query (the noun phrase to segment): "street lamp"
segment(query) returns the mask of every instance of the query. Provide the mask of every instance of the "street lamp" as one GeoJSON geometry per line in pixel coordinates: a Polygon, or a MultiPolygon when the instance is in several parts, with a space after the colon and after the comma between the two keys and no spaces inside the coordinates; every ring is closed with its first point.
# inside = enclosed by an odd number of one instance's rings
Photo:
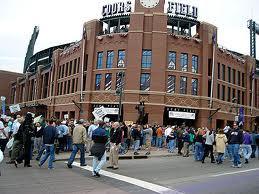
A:
{"type": "Polygon", "coordinates": [[[239,117],[238,109],[238,105],[237,98],[233,98],[232,101],[233,105],[231,107],[230,112],[232,112],[232,109],[235,108],[236,112],[235,119],[233,120],[238,121],[238,115],[239,117]]]}
{"type": "Polygon", "coordinates": [[[120,71],[118,74],[119,82],[118,88],[116,90],[116,95],[119,96],[119,109],[117,121],[120,122],[121,116],[122,107],[122,103],[123,87],[123,81],[125,76],[125,72],[124,71],[120,71]]]}

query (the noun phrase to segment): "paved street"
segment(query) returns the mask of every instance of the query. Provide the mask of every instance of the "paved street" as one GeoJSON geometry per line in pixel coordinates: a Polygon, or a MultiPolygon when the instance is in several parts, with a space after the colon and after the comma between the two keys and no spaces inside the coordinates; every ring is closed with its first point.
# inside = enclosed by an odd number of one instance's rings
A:
{"type": "Polygon", "coordinates": [[[207,163],[203,164],[199,162],[195,162],[190,158],[186,158],[174,156],[172,157],[165,157],[134,160],[120,160],[120,169],[116,171],[104,169],[105,176],[97,178],[91,176],[91,172],[87,170],[91,164],[91,160],[86,161],[89,165],[84,169],[76,167],[72,169],[67,169],[65,163],[61,161],[55,163],[55,168],[53,171],[47,170],[47,167],[40,168],[33,162],[33,168],[27,169],[20,167],[16,169],[12,166],[1,163],[2,175],[0,179],[0,194],[11,194],[19,192],[20,194],[49,193],[70,193],[74,194],[85,193],[152,193],[159,193],[160,187],[168,189],[168,193],[227,193],[247,193],[251,194],[259,192],[259,163],[258,159],[254,159],[248,164],[239,169],[234,169],[230,167],[231,163],[227,161],[222,165],[218,165],[209,163],[209,158],[207,163]],[[152,186],[153,191],[149,190],[152,186]],[[133,180],[132,184],[128,183],[133,180]]]}

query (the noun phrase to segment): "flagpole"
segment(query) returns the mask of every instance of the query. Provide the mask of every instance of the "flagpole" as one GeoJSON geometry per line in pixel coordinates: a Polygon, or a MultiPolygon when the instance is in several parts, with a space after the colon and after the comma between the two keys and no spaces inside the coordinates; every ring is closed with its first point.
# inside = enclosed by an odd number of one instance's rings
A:
{"type": "Polygon", "coordinates": [[[83,35],[82,44],[82,51],[83,49],[82,53],[82,57],[81,70],[81,87],[80,91],[81,89],[80,96],[80,102],[84,101],[83,100],[83,82],[84,68],[85,48],[85,36],[86,36],[85,32],[86,34],[85,27],[84,25],[83,35]]]}
{"type": "Polygon", "coordinates": [[[251,117],[253,113],[254,99],[254,91],[255,77],[254,78],[255,74],[254,76],[255,72],[253,67],[252,74],[252,90],[251,105],[250,113],[251,117]]]}
{"type": "Polygon", "coordinates": [[[215,63],[215,49],[216,45],[215,43],[216,39],[216,35],[214,33],[212,39],[213,47],[213,53],[212,68],[212,75],[211,86],[210,99],[209,108],[212,109],[212,103],[213,95],[214,79],[215,63]]]}

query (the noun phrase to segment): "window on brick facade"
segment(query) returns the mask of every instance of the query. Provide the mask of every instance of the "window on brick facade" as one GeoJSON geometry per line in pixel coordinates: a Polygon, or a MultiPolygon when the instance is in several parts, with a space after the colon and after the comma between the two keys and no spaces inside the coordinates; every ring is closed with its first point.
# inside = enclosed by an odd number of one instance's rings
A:
{"type": "Polygon", "coordinates": [[[187,94],[187,77],[180,77],[180,94],[187,94]]]}
{"type": "Polygon", "coordinates": [[[75,91],[75,79],[72,79],[71,90],[72,93],[76,92],[75,91]]]}
{"type": "Polygon", "coordinates": [[[238,85],[241,86],[241,75],[240,71],[238,71],[237,78],[238,85]]]}
{"type": "Polygon", "coordinates": [[[192,73],[198,73],[198,62],[199,64],[198,56],[194,55],[192,57],[192,73]]]}
{"type": "Polygon", "coordinates": [[[107,55],[106,68],[112,68],[113,66],[114,55],[114,51],[107,51],[107,55]]]}
{"type": "Polygon", "coordinates": [[[105,90],[111,90],[112,84],[112,74],[111,73],[107,73],[106,75],[105,73],[105,90]]]}
{"type": "Polygon", "coordinates": [[[230,102],[231,100],[231,89],[232,88],[228,87],[228,94],[227,101],[230,102]]]}
{"type": "Polygon", "coordinates": [[[228,82],[231,83],[231,67],[228,67],[228,82]]]}
{"type": "Polygon", "coordinates": [[[217,87],[217,98],[220,99],[220,84],[218,84],[217,87]]]}
{"type": "Polygon", "coordinates": [[[192,79],[192,95],[198,95],[198,79],[192,79]]]}
{"type": "Polygon", "coordinates": [[[218,79],[220,79],[220,72],[221,74],[220,69],[220,65],[222,64],[218,63],[218,79]]]}
{"type": "Polygon", "coordinates": [[[222,64],[222,80],[226,81],[225,80],[225,66],[226,65],[222,64]]]}
{"type": "Polygon", "coordinates": [[[232,99],[236,98],[236,90],[234,89],[232,89],[232,99]]]}
{"type": "Polygon", "coordinates": [[[167,93],[175,93],[175,83],[176,77],[172,75],[170,75],[168,76],[167,85],[167,93]]]}
{"type": "Polygon", "coordinates": [[[125,66],[125,64],[126,60],[125,62],[126,57],[126,53],[125,50],[119,50],[118,53],[118,60],[117,67],[120,68],[124,68],[125,66]]]}
{"type": "Polygon", "coordinates": [[[95,90],[100,90],[101,83],[102,75],[100,74],[96,74],[95,83],[95,90]]]}
{"type": "Polygon", "coordinates": [[[176,68],[176,52],[172,51],[169,51],[168,58],[168,69],[171,70],[175,70],[176,68]]]}
{"type": "Polygon", "coordinates": [[[225,101],[225,87],[226,86],[222,85],[222,91],[221,96],[221,100],[225,101]]]}
{"type": "Polygon", "coordinates": [[[96,69],[101,69],[102,68],[103,60],[103,52],[98,52],[97,55],[97,62],[96,69]]]}
{"type": "Polygon", "coordinates": [[[70,85],[71,81],[69,80],[68,79],[67,88],[67,94],[71,93],[70,92],[70,85]]]}
{"type": "Polygon", "coordinates": [[[151,68],[152,62],[152,51],[150,50],[143,50],[142,53],[142,68],[151,68]]]}
{"type": "Polygon", "coordinates": [[[146,73],[142,73],[141,75],[140,82],[140,90],[143,91],[149,91],[150,89],[150,74],[146,73]]]}
{"type": "Polygon", "coordinates": [[[235,84],[236,84],[236,70],[234,69],[232,69],[232,83],[235,84]]]}
{"type": "Polygon", "coordinates": [[[180,62],[181,67],[181,71],[185,71],[184,72],[188,71],[188,54],[184,53],[181,53],[180,62]]]}

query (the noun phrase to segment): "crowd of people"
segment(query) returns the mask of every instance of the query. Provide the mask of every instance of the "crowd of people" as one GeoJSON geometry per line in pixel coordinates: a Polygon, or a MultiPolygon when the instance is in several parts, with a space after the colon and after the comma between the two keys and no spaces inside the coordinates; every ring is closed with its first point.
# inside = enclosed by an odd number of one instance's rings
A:
{"type": "Polygon", "coordinates": [[[80,166],[86,166],[85,153],[89,153],[93,158],[93,176],[100,177],[100,171],[106,162],[106,153],[109,149],[109,163],[108,167],[115,170],[119,168],[118,160],[121,149],[132,149],[134,155],[139,155],[143,149],[145,155],[150,155],[152,150],[157,150],[166,149],[171,153],[177,152],[178,156],[189,157],[191,152],[195,161],[205,162],[206,157],[210,156],[210,162],[220,164],[228,158],[233,163],[232,167],[239,168],[243,165],[240,157],[244,157],[244,163],[249,163],[250,158],[255,158],[257,149],[258,160],[259,158],[259,134],[256,130],[252,130],[241,129],[235,121],[233,126],[227,126],[223,129],[219,129],[215,130],[206,128],[199,128],[189,127],[184,124],[180,126],[169,126],[165,127],[156,124],[152,126],[135,124],[127,125],[123,122],[105,122],[98,120],[91,122],[81,119],[77,121],[73,119],[60,121],[54,118],[47,120],[43,118],[36,122],[31,113],[27,113],[24,117],[17,115],[15,118],[1,119],[0,124],[0,148],[3,153],[8,149],[10,160],[6,164],[12,164],[17,168],[19,164],[24,163],[24,167],[31,167],[31,161],[34,157],[38,162],[39,167],[42,167],[49,157],[48,168],[54,169],[53,163],[55,159],[55,154],[71,151],[71,154],[67,163],[67,167],[71,169],[77,153],[80,150],[80,166]],[[217,156],[215,160],[215,152],[217,156]]]}

